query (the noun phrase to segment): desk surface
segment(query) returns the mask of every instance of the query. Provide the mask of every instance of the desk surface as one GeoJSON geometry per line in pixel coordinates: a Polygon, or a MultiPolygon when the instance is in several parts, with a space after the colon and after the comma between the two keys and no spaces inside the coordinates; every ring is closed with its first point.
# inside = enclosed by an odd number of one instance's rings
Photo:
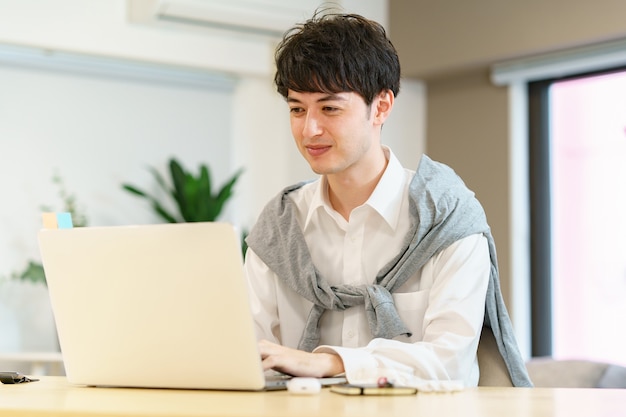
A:
{"type": "Polygon", "coordinates": [[[538,417],[545,416],[617,416],[626,414],[626,390],[525,388],[474,388],[455,393],[442,394],[422,393],[416,395],[390,397],[358,396],[350,397],[332,393],[327,389],[323,389],[321,394],[308,396],[290,394],[285,391],[263,392],[240,392],[79,387],[68,384],[64,377],[42,377],[41,381],[26,384],[0,385],[0,416],[95,416],[221,416],[270,416],[274,417],[293,416],[303,417],[316,416],[356,416],[360,417],[417,416],[511,417],[520,416],[538,417]]]}

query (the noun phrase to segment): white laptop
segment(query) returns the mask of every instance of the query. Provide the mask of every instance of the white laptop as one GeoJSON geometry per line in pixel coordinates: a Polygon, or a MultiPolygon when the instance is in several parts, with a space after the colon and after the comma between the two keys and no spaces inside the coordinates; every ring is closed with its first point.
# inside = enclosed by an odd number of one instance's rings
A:
{"type": "Polygon", "coordinates": [[[259,390],[286,385],[283,378],[267,387],[260,360],[243,272],[240,239],[234,227],[226,223],[181,223],[155,225],[45,229],[38,232],[39,244],[48,285],[67,377],[70,383],[95,386],[241,390],[259,390]]]}

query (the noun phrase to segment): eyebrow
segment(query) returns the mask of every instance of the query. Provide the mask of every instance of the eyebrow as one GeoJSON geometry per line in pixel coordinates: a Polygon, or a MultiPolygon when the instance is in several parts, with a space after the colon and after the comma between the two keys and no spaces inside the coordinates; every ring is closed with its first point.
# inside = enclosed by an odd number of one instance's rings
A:
{"type": "MultiPolygon", "coordinates": [[[[347,99],[337,94],[329,94],[319,98],[316,102],[337,101],[347,101],[347,99]]],[[[290,103],[300,103],[302,102],[298,99],[290,96],[287,97],[287,102],[290,103]]]]}

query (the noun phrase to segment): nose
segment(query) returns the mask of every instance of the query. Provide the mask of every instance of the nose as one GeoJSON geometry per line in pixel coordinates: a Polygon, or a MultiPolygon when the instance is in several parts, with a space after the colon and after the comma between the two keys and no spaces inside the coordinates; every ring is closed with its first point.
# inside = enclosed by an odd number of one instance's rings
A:
{"type": "Polygon", "coordinates": [[[321,134],[322,130],[321,124],[318,115],[311,111],[309,111],[304,119],[304,123],[302,127],[302,135],[306,138],[312,138],[317,136],[321,134]]]}

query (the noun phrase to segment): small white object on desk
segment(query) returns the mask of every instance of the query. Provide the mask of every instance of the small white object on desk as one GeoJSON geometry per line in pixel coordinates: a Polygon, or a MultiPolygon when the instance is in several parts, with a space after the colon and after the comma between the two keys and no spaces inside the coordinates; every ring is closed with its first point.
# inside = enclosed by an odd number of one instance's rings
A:
{"type": "Polygon", "coordinates": [[[295,377],[287,382],[287,388],[290,393],[297,394],[303,394],[307,395],[312,394],[316,394],[320,393],[321,389],[321,383],[318,379],[309,377],[295,377]]]}

